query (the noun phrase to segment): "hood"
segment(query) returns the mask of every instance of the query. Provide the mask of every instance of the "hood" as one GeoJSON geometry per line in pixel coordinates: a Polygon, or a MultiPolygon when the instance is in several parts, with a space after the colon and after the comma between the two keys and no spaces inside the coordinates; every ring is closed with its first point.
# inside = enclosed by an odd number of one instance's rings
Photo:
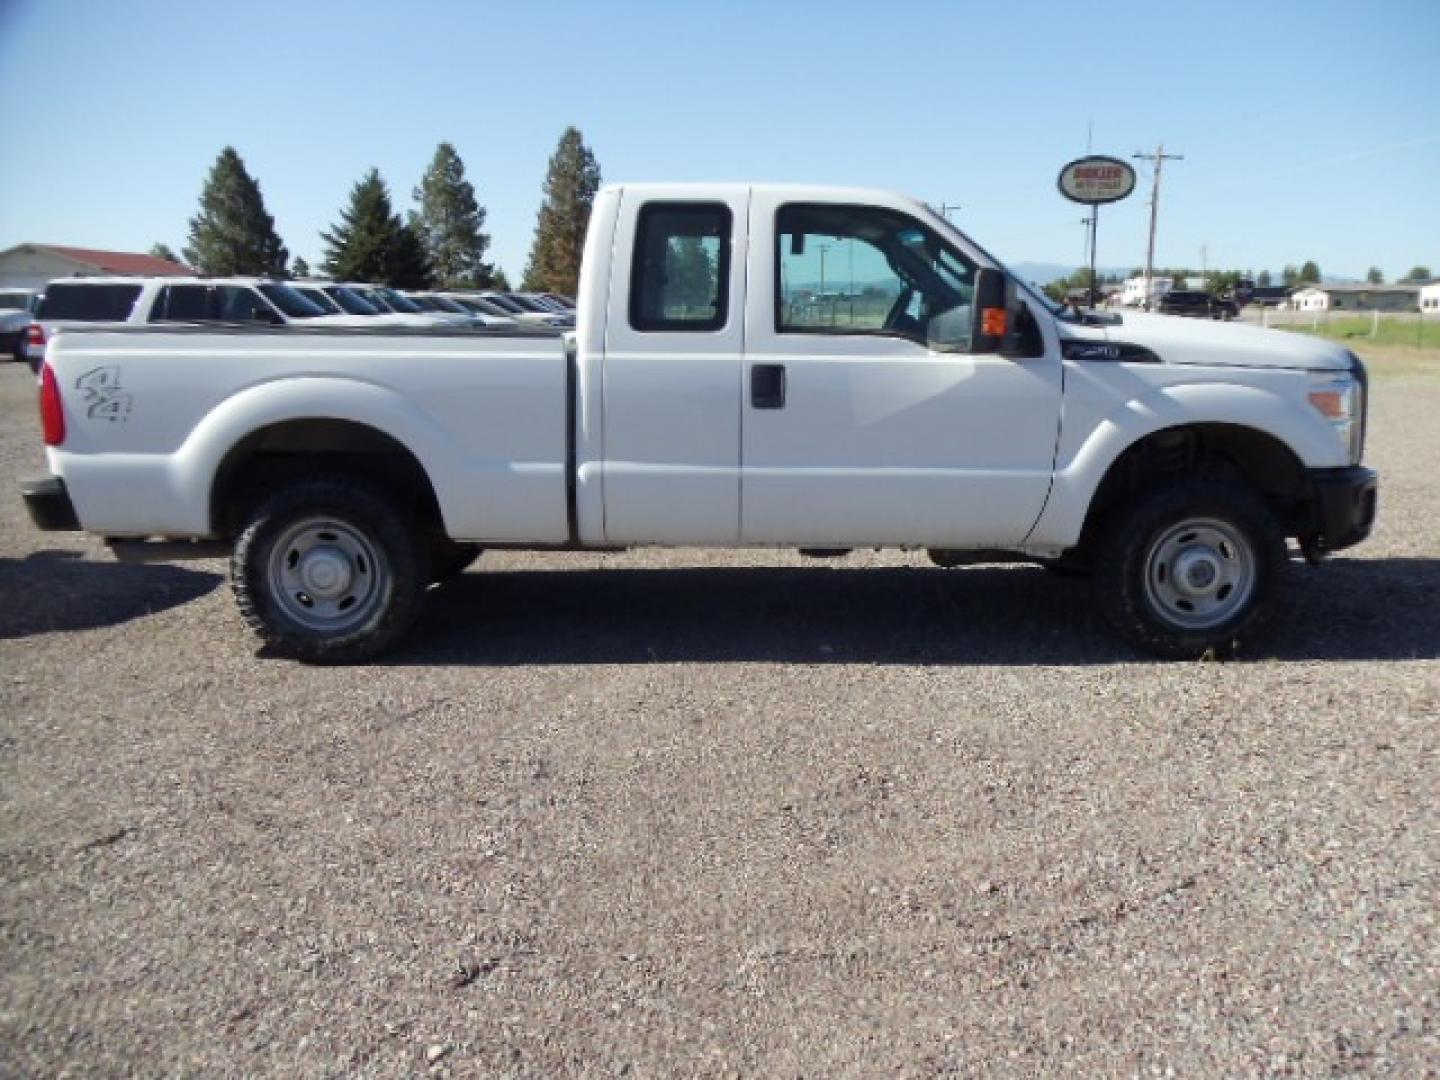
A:
{"type": "Polygon", "coordinates": [[[1351,354],[1343,346],[1317,337],[1237,323],[1126,311],[1118,324],[1097,326],[1075,325],[1057,321],[1056,326],[1063,339],[1143,346],[1167,364],[1313,370],[1348,370],[1351,365],[1351,354]]]}

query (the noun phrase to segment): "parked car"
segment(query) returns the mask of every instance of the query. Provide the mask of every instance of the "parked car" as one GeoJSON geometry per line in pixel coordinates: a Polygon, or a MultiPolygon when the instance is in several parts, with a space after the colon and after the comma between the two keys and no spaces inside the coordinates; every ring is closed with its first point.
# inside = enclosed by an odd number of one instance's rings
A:
{"type": "Polygon", "coordinates": [[[1238,313],[1235,301],[1216,297],[1207,292],[1195,290],[1172,290],[1161,297],[1158,303],[1158,309],[1161,314],[1228,320],[1235,318],[1238,313]]]}
{"type": "Polygon", "coordinates": [[[33,314],[41,294],[36,290],[22,289],[7,289],[0,292],[0,353],[10,354],[16,362],[26,362],[26,338],[33,314]]]}
{"type": "Polygon", "coordinates": [[[572,325],[573,320],[542,309],[535,305],[522,302],[509,294],[492,291],[485,291],[478,294],[479,298],[500,309],[507,315],[522,323],[528,323],[556,327],[567,327],[572,325]]]}
{"type": "Polygon", "coordinates": [[[368,298],[362,294],[363,287],[357,288],[332,282],[307,280],[292,283],[292,287],[317,305],[328,305],[336,310],[361,320],[361,324],[374,328],[397,327],[432,329],[437,325],[436,320],[425,314],[415,315],[392,312],[376,298],[368,298]]]}
{"type": "Polygon", "coordinates": [[[453,314],[467,318],[473,326],[496,329],[512,328],[517,325],[516,320],[492,310],[487,310],[476,303],[470,302],[461,294],[441,292],[437,293],[406,293],[409,298],[431,311],[453,314]]]}
{"type": "Polygon", "coordinates": [[[759,184],[607,186],[596,198],[586,238],[578,333],[437,331],[423,335],[308,332],[304,351],[283,335],[154,326],[135,334],[97,329],[59,334],[42,373],[40,403],[50,476],[21,485],[30,516],[42,530],[88,529],[126,560],[229,555],[233,587],[243,618],[273,650],[318,662],[362,660],[396,644],[419,617],[428,583],[458,571],[485,545],[571,551],[645,544],[822,548],[925,547],[939,566],[1030,559],[1091,575],[1095,608],[1131,645],[1172,659],[1224,653],[1251,637],[1282,602],[1292,537],[1311,560],[1362,541],[1373,528],[1379,479],[1363,465],[1367,386],[1364,365],[1341,344],[1304,335],[1135,313],[1066,312],[1008,273],[981,247],[923,202],[876,190],[759,184]],[[817,248],[849,243],[875,290],[859,319],[803,301],[817,248]],[[710,253],[705,274],[670,274],[670,254],[683,241],[710,253]]]}
{"type": "Polygon", "coordinates": [[[432,326],[456,326],[467,325],[468,321],[464,316],[449,312],[428,312],[393,288],[385,286],[361,283],[343,283],[345,287],[356,293],[382,311],[397,315],[406,316],[432,326]]]}
{"type": "Polygon", "coordinates": [[[277,325],[354,325],[353,317],[330,314],[283,282],[258,278],[100,277],[61,279],[49,283],[28,331],[27,356],[35,369],[43,362],[50,339],[60,330],[113,323],[137,325],[161,322],[232,322],[277,325]]]}

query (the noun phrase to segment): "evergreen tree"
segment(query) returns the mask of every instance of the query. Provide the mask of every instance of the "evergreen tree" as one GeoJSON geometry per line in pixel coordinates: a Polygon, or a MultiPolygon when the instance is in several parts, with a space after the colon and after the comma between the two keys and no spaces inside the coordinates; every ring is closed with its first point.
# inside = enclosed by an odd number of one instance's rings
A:
{"type": "Polygon", "coordinates": [[[1272,286],[1272,276],[1268,269],[1261,271],[1256,279],[1257,287],[1266,288],[1272,286]]]}
{"type": "Polygon", "coordinates": [[[570,126],[563,134],[550,161],[544,188],[545,199],[538,214],[533,244],[523,282],[525,290],[550,291],[572,296],[577,293],[584,239],[596,193],[601,183],[600,168],[591,150],[585,146],[579,129],[570,126]]]}
{"type": "Polygon", "coordinates": [[[167,245],[162,242],[158,242],[150,248],[148,254],[153,257],[166,260],[183,265],[183,260],[167,245]]]}
{"type": "Polygon", "coordinates": [[[274,220],[266,211],[258,182],[251,177],[235,149],[228,146],[223,149],[209,173],[200,197],[200,213],[190,220],[188,244],[184,252],[186,262],[205,274],[280,276],[284,274],[288,252],[274,229],[274,220]]]}
{"type": "Polygon", "coordinates": [[[1290,287],[1296,285],[1299,281],[1299,272],[1294,265],[1286,265],[1282,272],[1282,284],[1286,287],[1290,287]]]}
{"type": "Polygon", "coordinates": [[[300,256],[296,256],[291,265],[289,276],[294,279],[304,279],[310,277],[311,271],[309,266],[305,259],[300,256]]]}
{"type": "Polygon", "coordinates": [[[1373,285],[1379,285],[1384,283],[1384,275],[1378,267],[1373,266],[1367,271],[1366,282],[1373,285]]]}
{"type": "Polygon", "coordinates": [[[1417,265],[1410,270],[1401,281],[1411,283],[1422,282],[1428,282],[1432,275],[1429,267],[1421,265],[1417,265]]]}
{"type": "Polygon", "coordinates": [[[473,185],[465,178],[463,161],[450,143],[442,141],[413,195],[420,208],[411,218],[411,223],[420,239],[437,283],[446,288],[487,288],[493,286],[495,268],[483,259],[491,238],[482,230],[487,212],[478,203],[473,185]]]}
{"type": "Polygon", "coordinates": [[[716,289],[716,267],[699,237],[683,235],[666,254],[666,268],[667,294],[688,310],[693,311],[713,305],[716,289]]]}
{"type": "Polygon", "coordinates": [[[1307,284],[1317,284],[1321,282],[1322,278],[1320,269],[1314,261],[1307,260],[1300,269],[1298,279],[1300,283],[1307,284]]]}
{"type": "Polygon", "coordinates": [[[342,209],[340,223],[320,235],[326,246],[323,268],[326,275],[341,281],[366,281],[408,288],[429,287],[430,277],[422,246],[414,231],[393,212],[387,186],[375,168],[371,168],[352,188],[348,207],[342,209]]]}

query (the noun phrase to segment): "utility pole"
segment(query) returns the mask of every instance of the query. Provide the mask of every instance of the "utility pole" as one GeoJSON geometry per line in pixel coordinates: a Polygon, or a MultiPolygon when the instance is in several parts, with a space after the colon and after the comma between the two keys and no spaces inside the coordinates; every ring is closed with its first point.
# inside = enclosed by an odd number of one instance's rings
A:
{"type": "Polygon", "coordinates": [[[1149,310],[1153,301],[1153,267],[1158,203],[1163,163],[1167,160],[1183,160],[1183,155],[1165,153],[1161,143],[1153,154],[1137,152],[1131,157],[1152,162],[1154,167],[1149,229],[1145,275],[1145,290],[1144,309],[1149,310]]]}

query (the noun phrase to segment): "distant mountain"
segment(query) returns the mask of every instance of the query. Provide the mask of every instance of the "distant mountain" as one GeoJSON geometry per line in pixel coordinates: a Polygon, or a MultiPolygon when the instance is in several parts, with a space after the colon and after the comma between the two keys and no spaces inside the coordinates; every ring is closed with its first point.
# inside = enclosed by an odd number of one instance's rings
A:
{"type": "MultiPolygon", "coordinates": [[[[1019,262],[1010,264],[1008,268],[1024,281],[1036,283],[1042,286],[1071,274],[1080,267],[1069,265],[1035,262],[1019,262]]],[[[1100,277],[1119,275],[1127,278],[1132,267],[1109,267],[1097,266],[1097,273],[1100,277]]]]}

